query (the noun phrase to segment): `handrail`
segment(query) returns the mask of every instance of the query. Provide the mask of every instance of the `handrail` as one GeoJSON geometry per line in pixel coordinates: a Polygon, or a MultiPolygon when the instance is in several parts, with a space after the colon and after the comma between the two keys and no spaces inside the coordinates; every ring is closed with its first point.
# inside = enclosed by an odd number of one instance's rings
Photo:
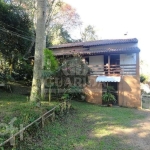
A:
{"type": "MultiPolygon", "coordinates": [[[[136,64],[120,64],[118,65],[109,65],[111,66],[136,66],[136,64]]],[[[107,67],[108,65],[101,65],[103,64],[98,65],[94,64],[96,65],[88,65],[88,67],[107,67]]]]}
{"type": "Polygon", "coordinates": [[[124,75],[131,75],[129,74],[134,75],[136,75],[136,71],[137,69],[136,64],[121,64],[119,65],[110,65],[108,68],[108,65],[88,65],[88,67],[90,67],[92,71],[91,75],[92,73],[92,75],[96,74],[109,75],[115,74],[113,75],[121,75],[119,74],[124,75]]]}

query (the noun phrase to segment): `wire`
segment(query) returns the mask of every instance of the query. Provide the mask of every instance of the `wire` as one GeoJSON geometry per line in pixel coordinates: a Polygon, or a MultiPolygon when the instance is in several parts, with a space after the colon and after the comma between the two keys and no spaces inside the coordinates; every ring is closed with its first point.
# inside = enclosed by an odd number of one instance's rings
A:
{"type": "Polygon", "coordinates": [[[22,38],[30,41],[34,40],[34,38],[31,39],[31,38],[25,36],[21,36],[23,35],[17,33],[4,28],[1,28],[0,26],[0,30],[4,32],[12,34],[22,38]]]}
{"type": "Polygon", "coordinates": [[[10,27],[15,29],[24,33],[27,33],[25,31],[18,29],[12,26],[5,23],[1,21],[0,20],[0,24],[3,25],[3,24],[10,27]]]}
{"type": "MultiPolygon", "coordinates": [[[[11,31],[2,27],[2,29],[0,26],[0,30],[4,32],[12,34],[21,38],[25,39],[29,41],[33,41],[32,42],[29,48],[28,47],[28,51],[27,51],[25,55],[24,53],[23,59],[28,59],[24,57],[26,56],[26,55],[30,53],[32,48],[33,42],[35,42],[35,37],[32,37],[32,39],[26,36],[24,36],[13,31],[11,31]]],[[[4,23],[0,21],[0,25],[3,25],[4,24],[13,28],[24,33],[27,33],[23,31],[11,26],[4,23]]],[[[25,45],[24,44],[24,46],[25,46],[25,45]]]]}

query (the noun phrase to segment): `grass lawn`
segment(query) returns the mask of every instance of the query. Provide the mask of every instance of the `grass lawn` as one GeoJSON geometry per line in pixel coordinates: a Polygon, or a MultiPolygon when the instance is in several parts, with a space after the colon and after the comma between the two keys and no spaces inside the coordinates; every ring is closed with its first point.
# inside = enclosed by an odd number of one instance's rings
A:
{"type": "Polygon", "coordinates": [[[141,111],[134,109],[119,107],[103,107],[86,103],[72,101],[73,109],[70,113],[46,127],[45,129],[40,132],[38,132],[34,138],[29,140],[24,146],[24,148],[20,147],[20,149],[25,149],[31,150],[29,149],[44,150],[136,150],[138,149],[135,145],[131,144],[129,139],[120,132],[118,135],[117,129],[129,129],[136,126],[132,121],[138,120],[142,120],[146,116],[142,113],[138,113],[141,111]]]}
{"type": "MultiPolygon", "coordinates": [[[[11,120],[12,120],[15,116],[17,120],[15,121],[13,125],[18,128],[20,124],[23,124],[24,127],[39,117],[47,111],[49,110],[57,104],[57,102],[51,102],[49,105],[49,103],[45,101],[41,102],[41,106],[40,108],[36,106],[36,103],[30,103],[27,98],[27,96],[14,94],[9,93],[4,91],[0,91],[0,123],[6,124],[8,125],[11,120]]],[[[3,135],[5,136],[0,135],[0,143],[1,143],[6,139],[8,138],[10,134],[6,134],[8,135],[3,135]]],[[[5,130],[1,125],[0,132],[5,132],[5,130]]]]}

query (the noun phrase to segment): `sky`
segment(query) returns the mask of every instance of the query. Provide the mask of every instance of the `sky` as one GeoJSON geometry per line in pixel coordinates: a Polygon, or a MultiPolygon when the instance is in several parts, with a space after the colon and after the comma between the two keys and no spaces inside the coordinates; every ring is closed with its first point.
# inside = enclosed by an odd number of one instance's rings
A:
{"type": "MultiPolygon", "coordinates": [[[[81,20],[83,23],[83,27],[88,26],[86,25],[91,25],[95,27],[97,35],[98,35],[99,39],[104,39],[125,38],[137,38],[139,42],[138,41],[138,45],[141,50],[140,55],[141,59],[149,63],[150,65],[150,55],[148,54],[150,50],[150,4],[150,0],[64,0],[65,2],[69,4],[74,8],[75,8],[77,12],[80,16],[81,20]],[[127,36],[124,36],[125,33],[128,33],[127,36]]],[[[79,33],[77,31],[73,33],[74,38],[78,38],[79,33]]]]}

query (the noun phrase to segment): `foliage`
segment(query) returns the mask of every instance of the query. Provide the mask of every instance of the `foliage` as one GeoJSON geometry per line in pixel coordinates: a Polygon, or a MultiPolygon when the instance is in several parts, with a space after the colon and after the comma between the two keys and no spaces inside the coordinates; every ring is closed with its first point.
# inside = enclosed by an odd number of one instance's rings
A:
{"type": "MultiPolygon", "coordinates": [[[[20,124],[23,124],[24,127],[35,120],[47,111],[53,108],[59,102],[52,102],[49,104],[48,102],[42,101],[41,100],[41,105],[40,110],[36,105],[36,103],[30,103],[27,98],[26,96],[12,93],[6,93],[5,91],[1,91],[1,88],[0,91],[0,117],[5,124],[9,124],[10,121],[15,117],[18,119],[14,122],[14,126],[19,129],[20,128],[20,124]]],[[[34,132],[37,128],[36,124],[29,129],[30,134],[33,134],[33,130],[34,132]]],[[[0,140],[2,137],[2,141],[3,141],[9,138],[9,135],[3,136],[0,135],[0,140]]],[[[18,90],[20,90],[20,87],[18,87],[18,90]]]]}
{"type": "Polygon", "coordinates": [[[111,109],[105,107],[101,107],[97,105],[93,105],[91,104],[72,101],[72,105],[74,109],[66,116],[63,116],[62,119],[56,120],[54,123],[47,126],[41,131],[35,134],[34,138],[29,138],[28,142],[25,145],[25,149],[31,149],[31,147],[36,150],[41,149],[45,150],[50,149],[54,150],[58,149],[67,150],[79,149],[86,150],[114,150],[118,149],[123,150],[135,150],[139,148],[135,145],[127,144],[126,139],[127,134],[122,134],[122,132],[117,132],[119,127],[119,131],[124,131],[124,129],[131,130],[131,128],[136,127],[133,123],[138,119],[142,124],[144,118],[147,116],[145,112],[134,109],[118,107],[111,109]],[[40,136],[40,142],[38,141],[40,136]],[[90,132],[90,137],[89,135],[90,132]]]}
{"type": "Polygon", "coordinates": [[[96,32],[93,26],[89,25],[88,25],[81,34],[81,38],[83,42],[86,41],[93,41],[98,39],[98,38],[96,34],[96,32]]]}
{"type": "Polygon", "coordinates": [[[146,75],[141,74],[140,77],[140,81],[141,83],[145,83],[147,80],[148,79],[146,75]]]}
{"type": "Polygon", "coordinates": [[[75,41],[76,40],[72,39],[68,31],[63,28],[62,25],[57,25],[53,27],[47,34],[46,43],[47,47],[54,45],[64,44],[67,43],[71,43],[75,41]]]}
{"type": "Polygon", "coordinates": [[[2,82],[3,83],[7,83],[9,81],[13,81],[13,79],[5,70],[4,72],[0,72],[0,84],[2,82]]]}
{"type": "Polygon", "coordinates": [[[55,71],[58,67],[58,62],[52,51],[48,49],[45,49],[44,52],[44,69],[47,70],[55,71]]]}
{"type": "Polygon", "coordinates": [[[83,78],[88,76],[92,70],[87,66],[86,62],[82,61],[82,56],[81,56],[75,52],[74,51],[70,51],[71,54],[72,52],[72,56],[68,56],[60,58],[59,57],[59,61],[58,59],[60,67],[59,70],[62,71],[57,73],[62,76],[63,75],[67,77],[67,76],[74,77],[81,77],[83,78]]]}
{"type": "Polygon", "coordinates": [[[18,63],[19,59],[19,57],[25,55],[28,48],[31,44],[32,40],[32,33],[31,29],[32,27],[32,23],[29,18],[27,14],[25,12],[21,7],[17,7],[9,4],[3,3],[5,2],[0,1],[0,44],[0,52],[4,61],[7,63],[10,69],[10,75],[14,70],[14,66],[18,63]]]}
{"type": "Polygon", "coordinates": [[[24,60],[23,58],[19,58],[18,62],[14,67],[14,71],[12,73],[12,77],[17,81],[23,81],[23,84],[27,85],[31,85],[31,83],[33,75],[33,65],[31,64],[31,60],[24,60]]]}
{"type": "Polygon", "coordinates": [[[69,94],[70,99],[74,99],[79,101],[83,101],[85,100],[85,96],[83,92],[84,84],[85,86],[88,82],[88,76],[91,70],[90,69],[87,65],[86,62],[82,61],[82,57],[79,55],[75,54],[72,56],[60,59],[59,62],[60,66],[56,72],[53,83],[55,84],[55,86],[60,88],[62,92],[63,90],[65,94],[69,94]],[[55,79],[56,77],[57,81],[55,79]]]}
{"type": "Polygon", "coordinates": [[[61,98],[63,100],[69,100],[70,98],[69,94],[64,93],[61,98]]]}
{"type": "Polygon", "coordinates": [[[113,92],[114,90],[115,89],[111,86],[107,86],[106,89],[106,91],[102,96],[103,101],[107,103],[108,104],[112,102],[115,102],[116,100],[115,96],[110,92],[113,92]]]}
{"type": "Polygon", "coordinates": [[[69,86],[65,92],[66,93],[69,95],[70,99],[74,99],[79,101],[83,100],[81,98],[81,95],[83,95],[83,89],[82,91],[83,88],[79,86],[71,86],[70,88],[69,86]]]}
{"type": "MultiPolygon", "coordinates": [[[[66,41],[69,42],[69,41],[72,42],[72,40],[69,34],[69,31],[78,26],[81,25],[80,17],[79,16],[75,9],[73,8],[68,4],[60,0],[47,0],[47,11],[46,22],[47,40],[47,46],[49,46],[53,43],[54,44],[66,43],[66,41]]],[[[26,1],[20,0],[15,0],[11,1],[9,0],[5,0],[6,3],[9,3],[16,6],[20,6],[24,8],[34,23],[35,27],[36,25],[35,21],[36,11],[36,0],[30,0],[26,1]]]]}

